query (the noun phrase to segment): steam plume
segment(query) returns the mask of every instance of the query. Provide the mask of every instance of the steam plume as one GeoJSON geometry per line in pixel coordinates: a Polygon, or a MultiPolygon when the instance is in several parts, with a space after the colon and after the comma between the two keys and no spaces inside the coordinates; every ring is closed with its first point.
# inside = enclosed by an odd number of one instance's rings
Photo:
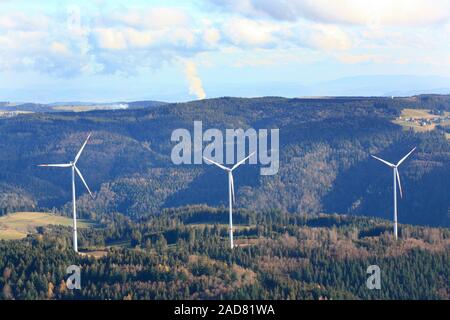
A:
{"type": "Polygon", "coordinates": [[[190,61],[186,61],[185,64],[184,68],[184,72],[189,84],[189,92],[191,95],[195,95],[198,99],[204,99],[206,96],[205,92],[203,88],[201,79],[199,77],[197,72],[197,68],[194,62],[190,61]]]}

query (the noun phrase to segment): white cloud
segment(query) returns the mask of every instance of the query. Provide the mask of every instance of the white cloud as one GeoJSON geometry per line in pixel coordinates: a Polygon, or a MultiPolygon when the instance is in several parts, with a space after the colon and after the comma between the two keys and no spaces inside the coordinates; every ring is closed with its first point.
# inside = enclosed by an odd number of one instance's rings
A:
{"type": "Polygon", "coordinates": [[[213,47],[217,45],[221,38],[221,35],[219,30],[215,28],[206,28],[203,33],[203,40],[205,44],[209,47],[213,47]]]}
{"type": "Polygon", "coordinates": [[[174,47],[189,48],[195,45],[196,37],[193,30],[180,28],[171,30],[141,30],[128,27],[122,28],[110,27],[108,28],[97,28],[92,31],[97,40],[99,48],[104,49],[120,50],[138,48],[146,48],[148,49],[156,47],[160,49],[174,47]]]}
{"type": "Polygon", "coordinates": [[[150,29],[154,30],[183,28],[187,26],[191,23],[191,19],[184,11],[175,8],[157,7],[144,8],[121,10],[116,10],[109,13],[105,13],[102,19],[105,24],[118,25],[124,25],[135,28],[150,29]]]}
{"type": "Polygon", "coordinates": [[[340,28],[336,26],[318,24],[311,26],[310,30],[307,31],[305,36],[302,36],[302,41],[309,47],[321,50],[330,51],[336,50],[341,51],[350,49],[352,45],[352,41],[348,35],[340,28]]]}
{"type": "Polygon", "coordinates": [[[64,56],[65,54],[66,56],[71,54],[70,51],[65,44],[57,41],[56,41],[51,44],[50,49],[54,54],[60,55],[64,56]]]}
{"type": "Polygon", "coordinates": [[[348,64],[352,64],[367,63],[371,62],[376,63],[381,63],[387,61],[386,57],[382,55],[368,54],[344,54],[337,57],[340,62],[348,64]]]}
{"type": "Polygon", "coordinates": [[[379,0],[375,1],[359,0],[282,0],[278,1],[266,0],[208,0],[223,8],[224,7],[233,12],[242,14],[253,17],[270,17],[274,19],[292,21],[302,18],[323,23],[336,23],[362,25],[378,24],[387,25],[420,26],[439,23],[450,19],[450,0],[379,0]]]}
{"type": "Polygon", "coordinates": [[[277,39],[274,34],[278,28],[275,24],[268,22],[257,21],[241,18],[231,18],[225,22],[221,27],[223,32],[227,38],[233,45],[245,47],[266,47],[273,46],[277,39]]]}
{"type": "Polygon", "coordinates": [[[0,70],[26,71],[35,70],[44,73],[55,74],[59,76],[66,76],[78,74],[87,70],[92,69],[91,65],[96,63],[89,52],[88,31],[80,27],[76,29],[67,29],[66,21],[55,16],[45,15],[41,13],[18,13],[5,11],[0,14],[0,22],[1,26],[0,31],[0,62],[0,70]]]}
{"type": "Polygon", "coordinates": [[[138,48],[146,48],[148,49],[157,47],[162,50],[167,47],[172,47],[188,48],[194,46],[196,39],[192,22],[188,15],[181,10],[172,8],[158,7],[154,8],[130,9],[103,13],[103,15],[96,21],[93,29],[93,33],[98,42],[98,46],[102,49],[120,50],[138,48]]]}
{"type": "Polygon", "coordinates": [[[0,16],[0,30],[8,30],[10,31],[14,30],[19,31],[28,31],[39,30],[47,28],[50,22],[49,19],[45,15],[39,14],[31,16],[20,12],[9,12],[0,16]]]}
{"type": "MultiPolygon", "coordinates": [[[[327,1],[323,0],[288,0],[273,1],[253,0],[231,1],[209,0],[228,8],[237,14],[208,15],[204,12],[196,12],[195,19],[182,9],[145,6],[141,8],[83,12],[80,26],[68,27],[65,12],[53,12],[46,15],[36,12],[0,12],[0,70],[32,70],[67,77],[83,74],[110,73],[122,73],[133,74],[145,68],[155,69],[167,62],[197,59],[200,54],[214,52],[231,58],[227,61],[235,61],[234,66],[279,64],[280,59],[271,59],[282,50],[294,50],[325,59],[330,58],[347,64],[368,63],[383,63],[396,52],[413,48],[429,48],[448,52],[447,40],[450,34],[450,21],[443,27],[432,26],[425,28],[396,27],[384,25],[417,25],[444,21],[450,11],[443,10],[449,1],[438,0],[433,7],[421,0],[409,0],[409,6],[402,0],[393,1],[392,5],[383,0],[372,5],[358,0],[327,1]],[[241,61],[236,60],[243,50],[249,52],[249,58],[241,61]],[[383,50],[393,50],[392,54],[379,54],[383,50]],[[252,58],[259,49],[260,53],[257,60],[252,58]]],[[[393,61],[413,63],[416,56],[400,59],[401,55],[393,61]]],[[[430,58],[421,61],[431,61],[435,55],[429,52],[430,58]]],[[[192,71],[192,66],[183,67],[192,71]]],[[[284,58],[294,61],[292,56],[284,58]]],[[[445,59],[439,59],[440,63],[445,63],[445,59]]]]}
{"type": "Polygon", "coordinates": [[[88,74],[101,72],[112,73],[118,72],[133,73],[143,67],[155,68],[168,61],[181,57],[190,57],[219,41],[221,37],[215,33],[215,29],[205,32],[193,25],[191,18],[181,10],[169,8],[146,8],[104,12],[84,12],[83,19],[79,25],[69,25],[65,11],[46,15],[30,11],[26,13],[0,12],[0,70],[35,70],[60,76],[72,76],[83,73],[88,74]]]}
{"type": "Polygon", "coordinates": [[[113,49],[115,50],[126,49],[128,45],[124,34],[115,29],[111,28],[96,28],[93,32],[97,38],[99,47],[105,49],[113,49]]]}

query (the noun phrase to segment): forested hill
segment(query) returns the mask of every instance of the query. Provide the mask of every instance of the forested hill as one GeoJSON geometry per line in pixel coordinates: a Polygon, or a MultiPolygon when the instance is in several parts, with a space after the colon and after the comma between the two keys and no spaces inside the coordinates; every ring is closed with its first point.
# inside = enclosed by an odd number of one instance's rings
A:
{"type": "Polygon", "coordinates": [[[450,271],[450,229],[400,225],[400,241],[393,240],[391,221],[378,219],[337,215],[320,215],[316,217],[275,211],[263,215],[243,210],[236,211],[235,248],[230,251],[227,232],[227,210],[196,206],[175,209],[166,209],[160,216],[143,218],[137,223],[119,214],[105,215],[102,219],[102,227],[94,229],[79,228],[81,254],[74,254],[71,245],[71,228],[58,226],[40,228],[38,233],[17,241],[0,241],[0,299],[127,299],[359,299],[450,299],[448,275],[450,271]],[[81,290],[69,290],[66,285],[66,267],[73,264],[81,268],[81,290]],[[374,265],[379,266],[381,273],[381,290],[369,290],[366,285],[368,277],[367,268],[374,265]]]}
{"type": "Polygon", "coordinates": [[[82,112],[78,113],[40,113],[0,119],[0,213],[54,207],[66,210],[70,198],[70,170],[46,169],[35,167],[40,163],[58,163],[72,160],[90,130],[94,134],[79,162],[79,167],[96,195],[95,200],[90,200],[85,194],[81,184],[77,184],[80,197],[78,203],[82,216],[119,211],[134,219],[159,213],[161,208],[203,203],[215,206],[227,203],[226,174],[207,165],[173,165],[170,156],[173,145],[170,141],[172,131],[177,128],[193,129],[194,120],[202,120],[204,130],[211,128],[280,128],[280,170],[276,176],[260,176],[258,166],[242,166],[235,173],[237,207],[260,211],[278,209],[305,214],[336,213],[377,216],[392,219],[392,171],[368,156],[375,153],[395,163],[414,146],[418,147],[416,153],[400,167],[404,196],[399,202],[399,221],[405,223],[450,226],[450,147],[448,138],[449,128],[439,124],[432,131],[414,132],[394,123],[404,109],[425,109],[438,112],[450,111],[450,96],[427,95],[403,98],[345,98],[291,99],[271,97],[249,99],[237,98],[223,98],[165,105],[148,109],[82,112]]]}

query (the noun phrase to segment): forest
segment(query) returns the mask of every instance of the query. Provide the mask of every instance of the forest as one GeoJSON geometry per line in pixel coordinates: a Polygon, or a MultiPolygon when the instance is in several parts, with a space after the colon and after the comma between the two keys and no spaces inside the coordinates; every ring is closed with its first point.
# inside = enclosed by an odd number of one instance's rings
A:
{"type": "Polygon", "coordinates": [[[81,229],[80,244],[83,252],[103,251],[103,255],[75,254],[71,247],[71,229],[67,227],[51,227],[39,229],[39,233],[18,241],[0,241],[0,298],[7,299],[259,299],[449,299],[450,229],[400,225],[400,241],[393,240],[390,222],[384,219],[324,214],[314,216],[277,211],[259,212],[240,210],[236,213],[236,248],[229,249],[226,225],[227,214],[225,208],[212,208],[205,206],[190,206],[175,209],[166,209],[157,216],[143,218],[136,222],[121,214],[106,215],[97,217],[103,224],[96,229],[81,229]],[[71,265],[81,266],[81,289],[70,290],[66,284],[66,268],[71,265]],[[369,290],[366,285],[367,267],[375,264],[381,269],[381,289],[369,290]]]}
{"type": "Polygon", "coordinates": [[[433,131],[419,132],[405,129],[393,122],[405,107],[427,109],[437,113],[450,110],[450,96],[425,95],[405,98],[347,98],[291,99],[272,97],[250,99],[222,98],[128,110],[105,111],[34,113],[0,120],[0,215],[23,211],[38,211],[71,216],[70,171],[38,168],[36,164],[66,162],[72,160],[89,131],[94,133],[78,164],[95,195],[93,199],[86,194],[81,183],[77,182],[78,217],[92,221],[95,227],[78,229],[80,254],[73,253],[71,227],[52,225],[39,227],[22,240],[0,240],[0,299],[361,299],[449,299],[450,237],[450,199],[448,195],[450,176],[450,147],[446,134],[449,127],[437,126],[433,131]],[[197,119],[206,128],[280,129],[280,171],[274,176],[260,176],[258,166],[246,165],[235,171],[236,202],[233,214],[236,248],[229,250],[226,173],[204,165],[175,165],[171,163],[171,132],[178,128],[190,129],[197,119]],[[399,202],[399,240],[395,241],[392,234],[392,173],[369,156],[375,154],[394,162],[416,145],[417,150],[401,169],[404,197],[399,202]],[[366,285],[367,267],[378,265],[381,271],[381,290],[369,290],[366,285]],[[67,267],[72,265],[81,267],[81,290],[67,288],[67,267]]]}
{"type": "Polygon", "coordinates": [[[248,99],[227,97],[137,109],[82,112],[34,113],[0,120],[0,214],[19,211],[57,211],[63,214],[70,214],[70,174],[67,170],[41,169],[35,164],[67,162],[72,159],[89,132],[93,135],[78,165],[95,195],[93,200],[84,192],[81,183],[77,182],[79,210],[83,216],[108,212],[119,212],[134,219],[156,215],[163,209],[195,204],[218,206],[226,204],[226,174],[205,165],[173,165],[170,159],[173,144],[170,140],[172,130],[179,128],[192,129],[194,121],[203,121],[203,128],[244,128],[267,129],[278,128],[280,132],[280,171],[274,176],[260,176],[258,165],[245,165],[235,172],[237,207],[252,210],[281,210],[293,213],[317,214],[322,213],[337,213],[392,218],[392,184],[390,172],[369,155],[375,154],[394,162],[415,146],[417,150],[401,169],[404,197],[399,203],[400,221],[417,225],[450,226],[450,198],[447,193],[450,179],[450,146],[445,134],[450,129],[442,125],[429,132],[413,132],[393,123],[404,108],[425,108],[437,113],[450,110],[450,96],[423,95],[403,98],[337,98],[293,99],[270,97],[248,99]]]}

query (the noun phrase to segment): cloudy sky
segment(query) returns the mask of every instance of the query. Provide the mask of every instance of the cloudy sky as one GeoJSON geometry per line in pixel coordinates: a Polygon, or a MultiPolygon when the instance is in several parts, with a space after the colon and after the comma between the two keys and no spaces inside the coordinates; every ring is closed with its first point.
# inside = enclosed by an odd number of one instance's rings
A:
{"type": "Polygon", "coordinates": [[[255,96],[270,95],[299,96],[319,94],[379,94],[388,90],[387,86],[394,86],[393,90],[405,90],[419,83],[430,90],[450,86],[450,46],[450,0],[379,0],[370,2],[366,0],[233,0],[154,1],[130,0],[125,1],[103,0],[66,1],[62,0],[33,1],[25,0],[0,0],[0,101],[123,101],[147,99],[171,101],[181,101],[223,96],[255,96]],[[362,81],[368,90],[357,89],[353,91],[344,85],[355,86],[362,81]]]}

